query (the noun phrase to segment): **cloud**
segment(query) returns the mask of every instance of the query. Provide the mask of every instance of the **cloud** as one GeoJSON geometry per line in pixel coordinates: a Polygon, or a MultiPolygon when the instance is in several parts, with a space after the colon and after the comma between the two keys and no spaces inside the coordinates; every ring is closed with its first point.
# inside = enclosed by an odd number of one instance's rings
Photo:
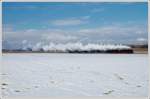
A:
{"type": "Polygon", "coordinates": [[[52,32],[54,33],[49,33],[42,36],[42,39],[45,40],[51,41],[54,42],[54,41],[57,42],[63,42],[76,40],[78,38],[76,36],[66,35],[66,34],[62,32],[63,33],[52,32]],[[48,36],[48,34],[49,34],[49,35],[48,36]]]}
{"type": "Polygon", "coordinates": [[[28,6],[30,5],[26,6],[14,6],[10,5],[12,6],[3,6],[3,8],[7,10],[7,9],[10,10],[36,10],[40,8],[37,6],[28,6]]]}
{"type": "Polygon", "coordinates": [[[27,42],[27,40],[23,40],[22,43],[22,44],[26,44],[27,42]]]}
{"type": "Polygon", "coordinates": [[[93,13],[103,12],[105,10],[102,8],[95,8],[90,11],[93,13]]]}
{"type": "MultiPolygon", "coordinates": [[[[139,42],[138,40],[137,42],[137,38],[143,37],[146,38],[148,37],[148,33],[146,28],[145,26],[137,25],[123,25],[125,24],[120,25],[116,24],[118,25],[110,25],[102,26],[94,28],[89,28],[81,29],[78,31],[78,35],[79,34],[84,38],[80,40],[86,42],[91,42],[98,43],[96,42],[112,43],[118,43],[129,44],[133,44],[139,42]],[[141,32],[139,34],[139,31],[143,31],[141,32]]],[[[145,42],[147,42],[146,39],[145,42]]]]}
{"type": "Polygon", "coordinates": [[[77,51],[77,50],[82,52],[83,51],[88,51],[97,50],[102,51],[118,49],[120,50],[123,49],[132,49],[128,46],[122,45],[121,44],[117,45],[108,44],[102,45],[104,44],[95,44],[89,43],[85,45],[84,45],[81,43],[80,42],[76,43],[72,43],[60,44],[62,43],[58,44],[52,43],[52,42],[46,45],[45,45],[40,42],[39,42],[30,48],[34,51],[38,51],[42,49],[45,51],[57,51],[55,50],[62,52],[68,52],[68,50],[71,51],[77,51]]]}
{"type": "Polygon", "coordinates": [[[85,24],[87,22],[85,20],[77,19],[64,19],[60,20],[56,20],[50,23],[54,24],[52,25],[61,26],[65,26],[76,25],[85,24]]]}
{"type": "Polygon", "coordinates": [[[12,47],[21,46],[21,44],[26,44],[29,46],[34,45],[38,42],[49,43],[51,42],[59,44],[60,43],[68,43],[72,42],[72,43],[76,42],[80,42],[84,44],[91,43],[122,43],[124,44],[141,42],[143,43],[147,42],[148,33],[145,25],[140,26],[142,25],[124,24],[116,24],[111,25],[100,26],[91,28],[77,28],[73,30],[69,29],[70,28],[64,29],[57,29],[59,28],[53,29],[35,29],[17,30],[11,29],[11,27],[9,25],[5,27],[3,27],[3,41],[6,42],[2,45],[4,46],[8,46],[7,45],[12,47]],[[11,46],[14,45],[16,46],[11,46]]]}
{"type": "Polygon", "coordinates": [[[21,42],[21,44],[27,43],[31,43],[34,44],[41,41],[46,42],[44,43],[51,42],[57,43],[61,42],[65,42],[64,43],[69,41],[73,41],[77,39],[78,38],[74,35],[70,35],[72,34],[68,31],[63,30],[59,29],[31,29],[21,30],[15,31],[11,29],[7,30],[9,29],[6,30],[6,28],[4,32],[3,30],[3,40],[5,41],[14,42],[18,43],[21,42]]]}
{"type": "Polygon", "coordinates": [[[128,25],[130,26],[120,25],[116,24],[118,25],[113,24],[115,25],[100,26],[102,27],[93,28],[81,29],[77,32],[79,32],[83,34],[87,34],[85,35],[89,34],[93,34],[91,35],[95,34],[99,34],[103,35],[101,34],[108,35],[123,35],[121,36],[125,35],[123,36],[128,35],[133,35],[134,36],[143,34],[147,33],[147,31],[145,27],[138,26],[134,25],[136,26],[132,26],[128,25]]]}
{"type": "Polygon", "coordinates": [[[147,39],[145,38],[137,38],[137,41],[142,42],[147,42],[147,39]]]}
{"type": "Polygon", "coordinates": [[[84,20],[90,19],[91,16],[88,15],[86,16],[81,17],[81,19],[86,19],[84,20]]]}

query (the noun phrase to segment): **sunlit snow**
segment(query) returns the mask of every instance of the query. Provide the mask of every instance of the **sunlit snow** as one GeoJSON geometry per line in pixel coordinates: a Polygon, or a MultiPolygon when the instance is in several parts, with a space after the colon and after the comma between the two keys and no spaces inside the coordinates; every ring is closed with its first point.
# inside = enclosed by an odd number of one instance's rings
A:
{"type": "Polygon", "coordinates": [[[148,94],[148,56],[143,54],[63,54],[35,54],[37,53],[31,54],[19,54],[15,54],[3,54],[2,59],[2,65],[3,63],[2,70],[2,95],[7,96],[147,96],[148,94]]]}

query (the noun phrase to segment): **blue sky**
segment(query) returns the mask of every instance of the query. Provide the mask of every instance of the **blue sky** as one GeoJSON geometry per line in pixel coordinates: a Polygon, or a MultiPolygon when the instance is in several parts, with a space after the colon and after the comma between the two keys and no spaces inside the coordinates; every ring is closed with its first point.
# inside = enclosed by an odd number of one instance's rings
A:
{"type": "Polygon", "coordinates": [[[146,43],[148,36],[147,28],[148,12],[148,8],[147,3],[108,3],[66,3],[62,2],[58,3],[53,2],[49,3],[45,2],[41,3],[23,2],[4,2],[2,5],[3,8],[2,13],[3,35],[3,47],[6,48],[6,47],[10,48],[14,47],[15,48],[19,48],[25,43],[29,45],[34,45],[40,42],[45,43],[51,43],[49,42],[58,43],[68,43],[72,42],[91,43],[121,43],[125,44],[146,43]]]}

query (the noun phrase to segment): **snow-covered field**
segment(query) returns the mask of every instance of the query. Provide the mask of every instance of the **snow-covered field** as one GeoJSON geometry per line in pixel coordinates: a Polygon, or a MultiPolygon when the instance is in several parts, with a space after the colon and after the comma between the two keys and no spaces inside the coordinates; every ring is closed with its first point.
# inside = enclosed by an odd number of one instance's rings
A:
{"type": "Polygon", "coordinates": [[[49,54],[47,53],[43,54],[41,53],[37,54],[33,53],[23,54],[16,54],[10,53],[12,54],[3,54],[2,59],[2,65],[3,63],[2,70],[2,94],[5,96],[147,96],[148,94],[148,55],[144,54],[49,54]]]}

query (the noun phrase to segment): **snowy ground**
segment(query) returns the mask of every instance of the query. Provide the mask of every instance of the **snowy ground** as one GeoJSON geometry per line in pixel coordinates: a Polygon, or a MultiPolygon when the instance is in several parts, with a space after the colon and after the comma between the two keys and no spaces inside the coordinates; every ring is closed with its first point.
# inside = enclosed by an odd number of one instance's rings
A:
{"type": "Polygon", "coordinates": [[[2,94],[5,96],[147,96],[148,94],[148,55],[140,54],[82,54],[48,54],[3,54],[2,59],[2,80],[3,78],[2,85],[2,94]]]}

